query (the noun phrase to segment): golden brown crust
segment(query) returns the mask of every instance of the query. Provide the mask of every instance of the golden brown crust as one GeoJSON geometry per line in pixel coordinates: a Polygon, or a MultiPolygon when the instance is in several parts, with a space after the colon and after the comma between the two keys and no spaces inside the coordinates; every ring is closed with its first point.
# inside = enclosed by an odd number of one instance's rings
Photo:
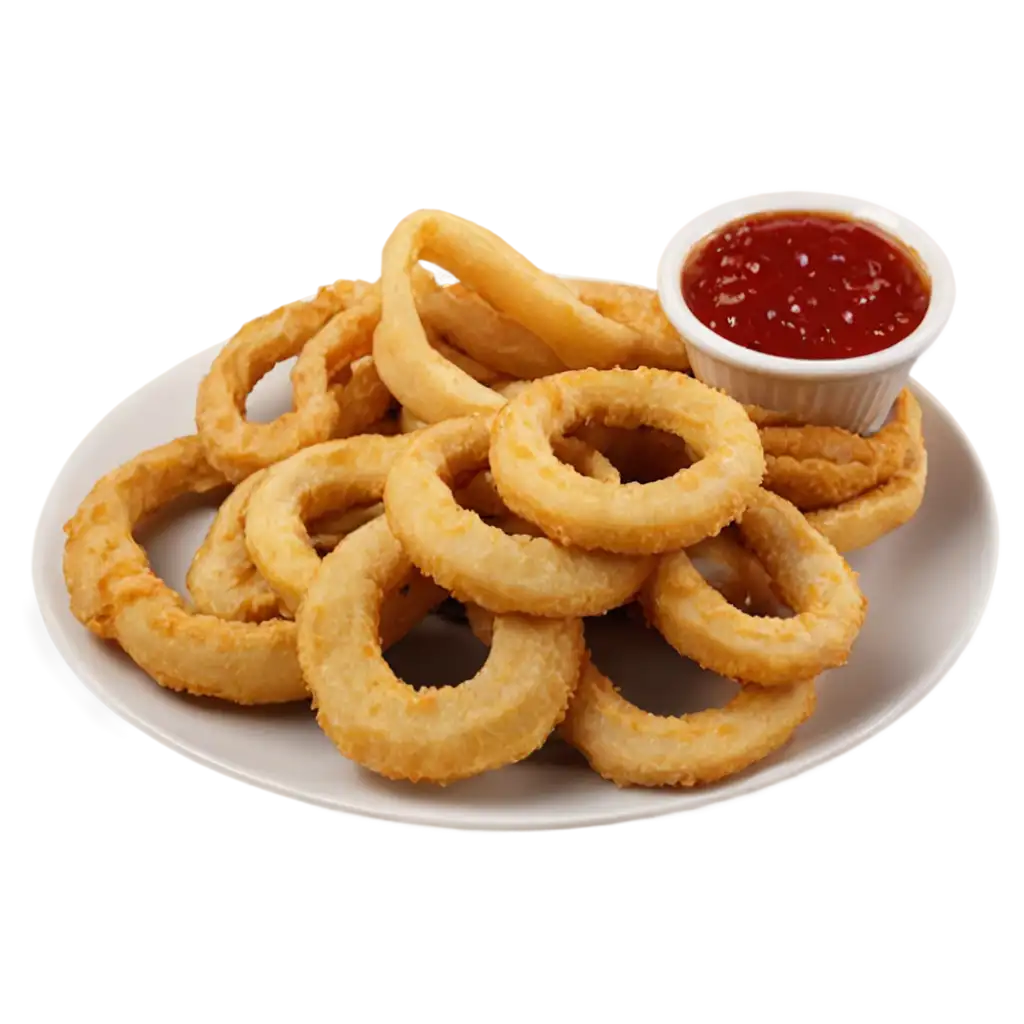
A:
{"type": "MultiPolygon", "coordinates": [[[[294,623],[279,618],[256,623],[231,621],[187,610],[183,599],[153,573],[145,553],[132,536],[132,529],[143,517],[185,493],[202,493],[224,484],[223,476],[207,464],[198,436],[181,438],[139,455],[98,481],[67,526],[64,570],[74,616],[103,638],[116,639],[129,656],[160,685],[198,695],[216,697],[242,704],[260,704],[302,700],[308,696],[296,655],[294,623]]],[[[381,641],[385,647],[398,639],[444,596],[440,590],[421,578],[385,605],[380,620],[381,641]]]]}
{"type": "Polygon", "coordinates": [[[375,633],[381,600],[405,581],[413,567],[381,518],[346,538],[325,560],[298,613],[300,659],[316,703],[318,723],[344,755],[387,777],[444,784],[521,760],[539,747],[562,717],[577,681],[583,649],[582,625],[579,620],[544,620],[515,615],[497,617],[493,647],[485,665],[474,678],[457,687],[413,689],[396,677],[382,657],[375,633]]]}
{"type": "Polygon", "coordinates": [[[903,467],[886,482],[849,501],[832,508],[821,509],[807,513],[808,521],[828,539],[840,552],[847,552],[868,546],[913,518],[923,502],[927,478],[927,453],[922,432],[921,409],[915,398],[907,392],[909,399],[908,423],[912,441],[903,467]]]}
{"type": "Polygon", "coordinates": [[[628,368],[643,366],[686,372],[690,367],[684,341],[663,313],[656,290],[613,282],[570,279],[565,282],[582,302],[594,309],[603,316],[629,327],[637,333],[639,341],[632,356],[618,365],[628,368]]]}
{"type": "Polygon", "coordinates": [[[738,524],[739,533],[768,572],[779,595],[797,613],[791,618],[752,616],[733,606],[700,575],[686,551],[677,551],[662,558],[642,597],[650,621],[679,653],[724,676],[765,686],[787,685],[845,663],[866,615],[866,601],[849,566],[832,546],[793,505],[763,489],[751,501],[738,524]]]}
{"type": "Polygon", "coordinates": [[[420,299],[417,304],[424,324],[433,329],[475,360],[513,378],[533,379],[561,371],[566,367],[548,347],[523,326],[496,310],[478,295],[459,283],[445,288],[435,288],[420,299]]]}
{"type": "Polygon", "coordinates": [[[552,348],[566,365],[614,365],[629,360],[641,339],[635,331],[603,316],[579,300],[563,282],[544,273],[491,232],[468,221],[439,211],[423,210],[404,218],[389,238],[383,252],[381,283],[383,308],[381,322],[374,339],[374,357],[382,377],[391,392],[420,419],[428,422],[492,411],[504,404],[501,397],[456,368],[430,347],[417,307],[411,272],[420,259],[429,260],[452,272],[495,308],[516,320],[552,348]]]}
{"type": "Polygon", "coordinates": [[[161,685],[203,696],[214,696],[244,704],[301,700],[307,695],[295,653],[294,624],[279,620],[257,623],[225,621],[209,615],[189,613],[182,599],[152,572],[146,554],[133,538],[132,529],[143,517],[185,493],[201,493],[223,484],[223,477],[207,463],[198,437],[181,438],[139,455],[100,480],[66,527],[65,570],[73,614],[99,635],[117,640],[127,653],[161,685]]]}
{"type": "Polygon", "coordinates": [[[491,232],[452,215],[424,209],[400,222],[384,247],[381,282],[341,281],[244,325],[216,357],[196,396],[197,433],[143,453],[99,480],[66,527],[64,570],[73,614],[96,634],[115,641],[163,687],[252,705],[315,698],[320,726],[344,755],[387,777],[443,784],[521,760],[558,726],[600,774],[620,785],[689,786],[726,778],[777,749],[814,709],[814,674],[844,662],[863,621],[866,602],[840,553],[871,542],[916,513],[928,471],[919,406],[903,391],[893,421],[871,438],[742,405],[688,376],[687,350],[650,288],[559,278],[544,273],[491,232]],[[725,707],[677,717],[652,715],[632,706],[588,660],[580,619],[627,602],[639,589],[649,618],[680,653],[741,682],[741,693],[725,707]],[[493,645],[484,669],[462,686],[415,690],[396,677],[381,654],[448,594],[466,602],[472,628],[493,645]],[[234,482],[187,574],[197,611],[156,576],[132,534],[137,522],[182,494],[206,492],[234,482]],[[254,384],[279,361],[298,356],[291,377],[293,410],[270,423],[248,422],[245,403],[254,384]],[[455,272],[460,283],[440,289],[420,259],[455,272]]]}
{"type": "MultiPolygon", "coordinates": [[[[323,332],[345,351],[333,368],[337,372],[370,352],[373,331],[379,319],[379,295],[375,287],[364,282],[341,281],[320,290],[313,299],[291,303],[246,324],[221,350],[199,388],[196,407],[197,428],[210,463],[234,483],[312,443],[330,438],[337,433],[342,412],[338,402],[339,392],[325,380],[323,389],[294,389],[295,409],[269,423],[252,423],[245,418],[246,400],[254,385],[276,364],[300,353],[310,340],[323,332]]],[[[352,422],[344,428],[350,433],[362,429],[383,413],[378,405],[356,408],[356,393],[344,388],[339,391],[352,422]]],[[[378,378],[372,394],[379,395],[382,387],[378,378]]]]}
{"type": "Polygon", "coordinates": [[[863,437],[837,427],[815,426],[765,426],[759,429],[766,459],[765,488],[775,492],[805,511],[834,506],[851,499],[887,481],[904,466],[912,441],[910,421],[913,399],[908,389],[904,389],[897,399],[892,420],[873,436],[863,437]]]}
{"type": "Polygon", "coordinates": [[[490,466],[500,494],[510,510],[542,526],[548,535],[561,543],[625,554],[659,553],[684,547],[714,534],[740,514],[760,483],[765,464],[757,431],[739,403],[689,377],[671,370],[575,370],[531,383],[499,412],[492,431],[490,466]],[[552,438],[562,436],[594,417],[609,426],[631,428],[644,424],[681,436],[696,452],[700,461],[668,478],[645,484],[612,485],[583,478],[558,461],[552,449],[552,438]]]}
{"type": "Polygon", "coordinates": [[[245,513],[251,493],[262,480],[266,470],[260,470],[237,485],[220,506],[203,542],[193,558],[186,576],[186,585],[197,611],[228,620],[258,622],[280,616],[279,600],[276,594],[259,573],[246,548],[244,531],[245,513]]]}
{"type": "Polygon", "coordinates": [[[450,483],[462,473],[483,471],[487,463],[491,417],[478,416],[447,421],[419,434],[393,466],[387,480],[384,500],[390,526],[415,564],[461,601],[471,601],[498,613],[520,612],[548,617],[596,616],[631,599],[654,566],[650,558],[588,552],[562,546],[544,537],[511,536],[458,504],[450,483]]]}
{"type": "Polygon", "coordinates": [[[381,500],[388,472],[400,452],[408,446],[411,435],[387,436],[363,435],[312,446],[271,468],[250,498],[246,515],[245,538],[249,553],[258,570],[286,607],[293,612],[297,609],[312,579],[320,568],[321,561],[304,523],[328,512],[337,513],[351,507],[381,500]]]}
{"type": "Polygon", "coordinates": [[[736,773],[764,758],[787,742],[795,729],[812,714],[816,700],[814,679],[769,689],[746,685],[725,707],[676,716],[660,716],[642,710],[627,701],[609,679],[588,660],[559,734],[585,755],[594,771],[618,785],[685,787],[714,782],[736,773]]]}

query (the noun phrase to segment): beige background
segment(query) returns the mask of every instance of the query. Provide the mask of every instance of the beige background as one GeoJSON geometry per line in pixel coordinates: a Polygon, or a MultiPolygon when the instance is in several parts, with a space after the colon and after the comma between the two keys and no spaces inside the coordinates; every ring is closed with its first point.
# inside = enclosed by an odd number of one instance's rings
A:
{"type": "MultiPolygon", "coordinates": [[[[1020,181],[1021,17],[1013,12],[727,12],[0,12],[0,335],[7,358],[1,384],[6,484],[0,522],[7,622],[36,493],[59,450],[127,384],[189,342],[206,340],[246,310],[340,266],[370,265],[377,226],[399,206],[434,197],[698,197],[757,179],[1020,181]]],[[[0,1021],[553,1020],[980,1020],[1018,1020],[1023,1000],[1011,975],[1024,935],[1018,851],[993,845],[463,845],[335,827],[187,773],[148,749],[117,746],[95,735],[40,682],[13,630],[4,631],[0,698],[0,1021]]],[[[634,261],[615,230],[595,231],[592,263],[634,261]]],[[[561,260],[572,239],[551,228],[538,258],[561,260]]]]}

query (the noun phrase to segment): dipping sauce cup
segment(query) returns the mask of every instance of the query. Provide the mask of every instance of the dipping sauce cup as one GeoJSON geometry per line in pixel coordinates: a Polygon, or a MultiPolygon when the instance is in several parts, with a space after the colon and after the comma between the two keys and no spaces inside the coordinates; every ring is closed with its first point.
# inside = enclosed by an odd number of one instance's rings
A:
{"type": "MultiPolygon", "coordinates": [[[[695,377],[743,402],[787,414],[797,422],[833,425],[867,435],[882,426],[915,361],[939,335],[952,311],[955,289],[951,266],[940,248],[922,229],[894,212],[852,197],[810,192],[787,192],[753,196],[716,207],[691,221],[672,238],[663,254],[658,271],[658,295],[665,314],[684,339],[695,377]],[[758,350],[757,329],[750,338],[751,316],[765,317],[766,348],[768,331],[790,330],[798,344],[807,313],[798,304],[751,312],[764,297],[753,294],[768,274],[759,279],[756,259],[736,268],[738,284],[703,303],[701,320],[687,304],[683,288],[684,267],[694,267],[715,240],[725,244],[723,229],[737,221],[768,224],[784,212],[809,215],[820,214],[838,224],[862,222],[881,232],[903,264],[912,263],[928,296],[926,309],[909,320],[897,312],[899,323],[916,323],[905,336],[878,350],[842,358],[823,358],[820,346],[811,357],[796,358],[758,350]],[[713,330],[708,321],[725,330],[725,317],[747,315],[748,339],[741,344],[713,330]],[[722,316],[709,317],[708,309],[720,300],[722,316]]],[[[851,334],[875,307],[865,307],[863,318],[858,304],[872,301],[870,292],[890,288],[880,299],[891,299],[891,283],[882,269],[876,290],[859,278],[848,282],[829,265],[830,292],[820,294],[823,306],[830,303],[843,321],[837,326],[851,334]],[[850,292],[850,310],[842,309],[845,287],[850,292]]],[[[824,289],[824,273],[814,282],[814,259],[843,259],[841,254],[807,257],[796,244],[792,250],[773,250],[774,285],[778,290],[780,265],[813,304],[815,284],[824,289]]],[[[743,263],[734,238],[731,255],[722,260],[743,263]]],[[[713,286],[733,280],[733,274],[722,274],[713,286]]],[[[867,260],[872,276],[879,262],[867,260]]],[[[790,240],[774,237],[775,247],[790,240]]]]}

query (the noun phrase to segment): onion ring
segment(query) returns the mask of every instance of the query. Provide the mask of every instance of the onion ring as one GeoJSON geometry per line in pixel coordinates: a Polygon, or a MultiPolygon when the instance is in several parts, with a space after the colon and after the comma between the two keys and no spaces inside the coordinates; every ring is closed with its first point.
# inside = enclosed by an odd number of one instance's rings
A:
{"type": "Polygon", "coordinates": [[[345,756],[386,777],[443,784],[519,761],[539,747],[562,718],[578,679],[583,647],[582,623],[578,620],[548,620],[516,615],[498,616],[494,626],[494,640],[486,663],[474,678],[457,687],[413,689],[396,677],[381,655],[376,626],[382,597],[403,583],[413,567],[384,520],[379,518],[345,539],[326,559],[309,589],[298,615],[299,657],[317,708],[317,723],[345,756]]]}
{"type": "Polygon", "coordinates": [[[72,612],[97,634],[117,640],[129,656],[162,686],[199,695],[218,697],[243,704],[271,703],[304,699],[306,692],[296,656],[294,624],[280,620],[257,623],[223,621],[213,616],[188,613],[180,596],[153,574],[144,550],[132,538],[132,528],[147,514],[186,493],[203,493],[223,484],[223,476],[207,463],[199,437],[185,437],[143,453],[98,481],[66,528],[65,575],[72,598],[72,612]]]}
{"type": "MultiPolygon", "coordinates": [[[[371,357],[363,356],[352,363],[344,383],[331,385],[328,390],[337,407],[337,416],[327,437],[319,437],[320,431],[308,434],[308,440],[304,437],[302,447],[324,440],[348,437],[363,433],[381,433],[394,432],[398,427],[388,415],[393,404],[393,397],[382,382],[371,357]]],[[[317,407],[315,401],[308,404],[299,399],[296,414],[302,421],[307,415],[306,410],[317,407]]]]}
{"type": "Polygon", "coordinates": [[[186,576],[186,587],[198,612],[227,620],[257,622],[279,617],[279,602],[276,594],[259,573],[248,553],[245,543],[244,529],[245,513],[251,493],[262,480],[266,471],[261,469],[237,485],[220,506],[203,542],[193,558],[186,576]]]}
{"type": "Polygon", "coordinates": [[[271,468],[249,500],[245,528],[246,543],[253,562],[287,609],[294,613],[322,563],[310,539],[305,522],[323,514],[382,500],[387,475],[395,459],[409,444],[409,436],[384,437],[377,435],[363,435],[311,446],[271,468]]]}
{"type": "Polygon", "coordinates": [[[514,378],[534,379],[562,371],[567,367],[543,342],[524,327],[496,310],[477,294],[457,282],[449,287],[435,289],[418,301],[418,308],[424,324],[437,331],[455,346],[482,363],[514,378]]]}
{"type": "Polygon", "coordinates": [[[740,514],[759,484],[765,466],[757,429],[737,402],[682,374],[663,370],[575,370],[533,382],[499,412],[492,431],[491,469],[498,491],[510,510],[542,526],[547,534],[561,543],[627,554],[657,553],[685,547],[714,534],[740,514]],[[631,428],[644,424],[681,436],[700,458],[695,464],[665,479],[645,484],[613,485],[584,478],[557,460],[550,439],[563,435],[594,416],[611,426],[631,428]]]}
{"type": "Polygon", "coordinates": [[[646,366],[681,371],[689,371],[690,365],[683,340],[662,311],[656,290],[613,282],[569,278],[566,283],[582,302],[594,309],[604,317],[625,325],[637,332],[641,340],[637,351],[630,361],[620,364],[626,367],[646,366]]]}
{"type": "Polygon", "coordinates": [[[139,564],[148,565],[145,554],[132,537],[132,529],[145,516],[170,500],[187,493],[204,494],[226,485],[225,478],[208,464],[196,437],[186,437],[140,454],[98,480],[65,527],[66,539],[63,566],[72,615],[97,635],[108,639],[116,637],[114,625],[114,589],[120,581],[139,572],[139,564]]]}
{"type": "Polygon", "coordinates": [[[671,476],[693,464],[693,459],[685,441],[679,436],[641,426],[631,430],[607,426],[598,422],[589,422],[572,435],[604,454],[619,472],[624,482],[648,483],[671,476]]]}
{"type": "Polygon", "coordinates": [[[767,426],[760,429],[766,460],[766,472],[763,486],[785,498],[805,511],[834,506],[855,497],[888,480],[904,466],[912,442],[909,421],[913,399],[907,388],[898,396],[894,409],[894,418],[872,437],[862,437],[840,428],[823,426],[767,426]]]}
{"type": "Polygon", "coordinates": [[[640,709],[625,699],[612,682],[587,659],[568,711],[559,731],[561,736],[584,754],[592,768],[605,778],[621,786],[690,786],[717,781],[741,771],[770,754],[787,742],[796,728],[812,714],[816,701],[814,679],[766,689],[748,684],[722,709],[712,709],[675,716],[660,716],[640,709]]]}
{"type": "MultiPolygon", "coordinates": [[[[642,710],[631,704],[593,664],[586,655],[580,680],[559,731],[562,738],[582,752],[596,772],[619,785],[688,786],[716,781],[750,766],[784,744],[798,725],[809,717],[815,705],[814,680],[768,689],[748,685],[723,708],[675,716],[660,716],[642,710]]],[[[710,568],[709,583],[739,603],[768,611],[777,610],[779,602],[764,585],[765,571],[732,537],[722,533],[690,549],[691,557],[710,568]]],[[[471,604],[466,610],[473,633],[485,643],[490,643],[493,615],[471,604]]]]}
{"type": "MultiPolygon", "coordinates": [[[[224,484],[224,477],[207,462],[199,437],[183,437],[139,455],[99,480],[67,525],[64,570],[73,614],[98,636],[116,640],[135,663],[163,687],[244,704],[266,704],[306,699],[308,695],[296,655],[296,624],[279,618],[258,623],[230,621],[188,611],[181,597],[153,573],[145,553],[132,536],[132,529],[143,517],[186,493],[205,493],[224,484]]],[[[381,614],[381,643],[385,647],[396,641],[445,596],[434,584],[417,574],[406,589],[390,599],[381,614]]]]}
{"type": "MultiPolygon", "coordinates": [[[[457,283],[424,296],[418,305],[423,322],[445,336],[457,347],[479,361],[515,378],[535,379],[563,371],[568,368],[539,338],[509,316],[497,311],[478,295],[461,284],[457,283]]],[[[651,289],[612,282],[562,279],[563,283],[585,304],[604,316],[636,331],[640,338],[639,347],[626,366],[648,365],[666,369],[689,370],[689,362],[683,341],[662,312],[656,292],[651,289]]]]}
{"type": "Polygon", "coordinates": [[[642,595],[649,620],[679,653],[724,676],[764,686],[788,685],[845,663],[865,617],[866,603],[855,575],[832,545],[816,531],[794,506],[770,492],[759,490],[749,503],[738,524],[740,534],[769,573],[783,601],[797,613],[792,618],[754,617],[732,606],[697,571],[685,550],[663,556],[642,595]]]}
{"type": "MultiPolygon", "coordinates": [[[[277,363],[298,354],[313,337],[325,331],[327,336],[345,339],[345,358],[334,367],[337,371],[370,352],[373,330],[379,318],[379,296],[375,287],[364,282],[341,281],[319,291],[315,299],[288,304],[245,325],[223,348],[199,386],[196,408],[196,424],[210,463],[234,483],[314,442],[325,440],[337,432],[341,414],[336,393],[329,387],[313,395],[292,392],[296,408],[269,423],[252,423],[245,419],[246,398],[257,382],[277,363]]],[[[376,407],[352,410],[354,418],[344,429],[361,430],[381,414],[376,407]]]]}
{"type": "Polygon", "coordinates": [[[333,550],[343,537],[383,514],[384,510],[382,501],[354,506],[341,511],[329,512],[315,519],[306,526],[313,547],[323,553],[333,550]]]}
{"type": "MultiPolygon", "coordinates": [[[[601,614],[632,599],[654,567],[652,559],[585,551],[561,546],[544,537],[512,536],[482,521],[477,514],[459,506],[450,482],[463,473],[483,470],[487,463],[492,417],[479,416],[445,421],[418,435],[392,466],[385,490],[385,507],[390,527],[415,565],[461,601],[473,602],[497,613],[517,612],[559,618],[601,614]]],[[[594,452],[590,452],[590,464],[580,467],[595,473],[604,468],[605,479],[618,480],[610,464],[594,467],[594,452]]],[[[577,456],[588,451],[576,441],[577,456]]]]}
{"type": "MultiPolygon", "coordinates": [[[[266,465],[281,461],[303,447],[336,437],[346,437],[363,431],[370,420],[363,407],[370,406],[376,419],[383,416],[391,402],[391,397],[378,374],[369,353],[372,347],[372,336],[380,316],[379,287],[363,286],[358,302],[346,311],[347,315],[334,317],[301,347],[290,375],[294,409],[290,416],[298,422],[298,434],[284,440],[266,465]]],[[[273,422],[279,425],[284,416],[273,422]]]]}
{"type": "MultiPolygon", "coordinates": [[[[321,553],[335,547],[344,536],[380,515],[385,482],[393,462],[411,440],[407,435],[388,438],[372,434],[312,446],[273,467],[252,497],[246,511],[245,538],[248,554],[268,585],[279,598],[283,614],[293,614],[321,563],[321,553]]],[[[455,493],[462,506],[488,516],[505,513],[488,474],[480,473],[455,493]]]]}
{"type": "Polygon", "coordinates": [[[479,362],[474,358],[438,337],[430,339],[431,347],[451,364],[476,381],[489,387],[494,387],[508,382],[509,378],[498,371],[479,362]]]}
{"type": "MultiPolygon", "coordinates": [[[[278,617],[292,617],[290,613],[253,563],[245,541],[245,517],[250,495],[267,474],[261,469],[236,486],[220,506],[203,543],[194,556],[186,577],[186,585],[197,611],[230,620],[256,622],[278,617]]],[[[341,512],[330,512],[310,523],[308,530],[312,546],[319,552],[331,551],[344,536],[383,513],[383,503],[352,507],[341,512]]]]}
{"type": "Polygon", "coordinates": [[[410,433],[428,428],[432,424],[420,419],[410,412],[407,407],[401,405],[398,418],[400,432],[404,434],[410,433]]]}
{"type": "Polygon", "coordinates": [[[431,349],[417,309],[411,274],[419,259],[433,261],[453,273],[495,307],[517,320],[550,346],[567,365],[610,365],[629,360],[641,339],[635,331],[602,316],[579,300],[562,281],[543,273],[494,234],[470,222],[439,211],[424,210],[406,217],[395,229],[384,247],[381,280],[383,311],[372,345],[378,369],[389,390],[418,417],[429,422],[498,409],[503,403],[501,397],[463,373],[431,349]]]}
{"type": "Polygon", "coordinates": [[[912,394],[906,391],[908,404],[907,419],[912,442],[904,467],[885,483],[833,508],[822,509],[806,513],[809,523],[819,531],[842,553],[866,547],[914,517],[923,501],[927,477],[927,455],[922,432],[920,406],[912,394]]]}
{"type": "Polygon", "coordinates": [[[749,614],[782,617],[788,611],[775,592],[770,575],[754,554],[741,544],[736,526],[729,526],[716,536],[710,537],[687,549],[687,555],[710,586],[720,593],[730,605],[749,614]]]}

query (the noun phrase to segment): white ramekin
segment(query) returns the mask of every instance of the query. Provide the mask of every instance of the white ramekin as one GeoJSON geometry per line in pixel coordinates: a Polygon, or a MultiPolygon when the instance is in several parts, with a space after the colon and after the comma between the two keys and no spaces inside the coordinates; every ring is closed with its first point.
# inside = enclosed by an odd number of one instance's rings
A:
{"type": "Polygon", "coordinates": [[[739,401],[790,414],[806,422],[840,426],[859,433],[871,433],[882,425],[901,388],[906,384],[913,363],[937,337],[948,320],[953,305],[955,289],[952,270],[942,250],[922,229],[899,215],[868,202],[845,196],[808,192],[782,192],[747,197],[711,209],[685,225],[669,242],[658,268],[658,292],[663,311],[684,339],[695,376],[703,382],[727,392],[739,401]],[[797,360],[750,350],[721,337],[697,319],[682,299],[681,276],[686,257],[696,243],[731,220],[770,210],[838,211],[879,225],[915,253],[931,278],[931,301],[923,321],[910,335],[890,348],[864,356],[838,360],[797,360]]]}

